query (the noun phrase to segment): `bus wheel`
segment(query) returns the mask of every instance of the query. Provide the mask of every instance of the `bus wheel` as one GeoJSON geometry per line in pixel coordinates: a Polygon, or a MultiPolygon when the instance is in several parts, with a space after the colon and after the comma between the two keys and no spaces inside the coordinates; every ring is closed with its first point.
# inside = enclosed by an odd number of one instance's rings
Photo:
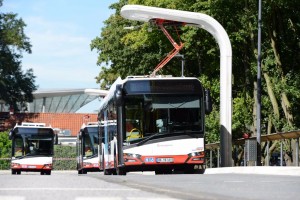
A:
{"type": "Polygon", "coordinates": [[[42,171],[41,170],[40,175],[44,175],[44,173],[46,172],[42,171]]]}
{"type": "Polygon", "coordinates": [[[87,174],[87,171],[83,169],[82,172],[82,174],[87,174]]]}
{"type": "Polygon", "coordinates": [[[112,175],[112,174],[111,170],[105,169],[104,170],[104,175],[112,175]]]}
{"type": "Polygon", "coordinates": [[[125,172],[124,168],[117,167],[116,170],[117,175],[126,175],[126,170],[125,172]]]}
{"type": "Polygon", "coordinates": [[[78,174],[82,174],[82,170],[78,170],[78,174]]]}
{"type": "Polygon", "coordinates": [[[11,174],[14,175],[17,173],[16,170],[11,170],[11,174]]]}
{"type": "Polygon", "coordinates": [[[19,176],[21,173],[20,169],[19,171],[16,172],[19,176]]]}
{"type": "Polygon", "coordinates": [[[51,171],[48,171],[44,173],[47,175],[51,175],[51,171]]]}

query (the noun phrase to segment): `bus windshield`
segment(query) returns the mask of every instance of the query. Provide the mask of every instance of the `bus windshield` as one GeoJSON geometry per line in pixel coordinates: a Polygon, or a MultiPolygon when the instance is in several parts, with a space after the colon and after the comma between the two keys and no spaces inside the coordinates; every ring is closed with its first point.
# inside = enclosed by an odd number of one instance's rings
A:
{"type": "Polygon", "coordinates": [[[15,129],[14,128],[15,136],[14,134],[14,139],[12,140],[13,144],[13,150],[12,155],[13,157],[32,156],[47,155],[51,156],[53,155],[54,133],[52,129],[46,128],[35,128],[19,127],[15,129]]]}
{"type": "Polygon", "coordinates": [[[183,94],[169,95],[157,94],[150,94],[146,95],[130,95],[126,96],[125,103],[126,134],[125,141],[130,142],[139,141],[141,138],[154,136],[154,134],[169,135],[181,133],[202,132],[203,130],[203,124],[201,116],[201,100],[199,95],[183,94]]]}
{"type": "Polygon", "coordinates": [[[86,127],[87,135],[86,133],[84,137],[85,143],[85,156],[89,157],[93,156],[97,156],[98,154],[98,145],[99,141],[98,132],[98,127],[88,127],[87,129],[86,127]]]}

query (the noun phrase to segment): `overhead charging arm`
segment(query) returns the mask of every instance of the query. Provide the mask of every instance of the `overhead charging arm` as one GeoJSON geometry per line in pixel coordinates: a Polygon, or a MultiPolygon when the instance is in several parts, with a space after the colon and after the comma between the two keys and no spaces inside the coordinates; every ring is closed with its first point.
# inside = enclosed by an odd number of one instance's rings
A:
{"type": "Polygon", "coordinates": [[[124,18],[128,19],[148,22],[152,19],[161,19],[180,22],[185,23],[188,25],[195,26],[203,29],[209,32],[214,38],[217,42],[219,46],[220,52],[220,124],[221,156],[221,167],[227,167],[232,166],[232,96],[232,50],[230,41],[228,35],[225,30],[220,23],[213,18],[205,14],[185,11],[153,7],[137,5],[124,5],[121,10],[121,14],[124,18]]]}
{"type": "MultiPolygon", "coordinates": [[[[158,71],[166,65],[171,59],[177,55],[179,51],[183,48],[184,45],[185,44],[180,41],[180,42],[179,46],[168,32],[164,26],[164,24],[178,24],[178,22],[168,21],[170,20],[159,19],[155,19],[151,21],[153,22],[158,25],[158,26],[163,32],[169,40],[174,47],[174,48],[160,63],[156,66],[154,70],[150,76],[155,76],[157,71],[158,71]]],[[[184,25],[184,23],[181,23],[179,24],[184,25]]]]}

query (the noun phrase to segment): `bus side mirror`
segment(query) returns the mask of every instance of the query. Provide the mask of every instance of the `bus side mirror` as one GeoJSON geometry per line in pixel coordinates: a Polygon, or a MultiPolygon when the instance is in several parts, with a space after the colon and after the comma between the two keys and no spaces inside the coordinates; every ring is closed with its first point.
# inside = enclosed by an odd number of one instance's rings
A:
{"type": "Polygon", "coordinates": [[[12,129],[9,133],[9,139],[12,140],[14,133],[14,131],[12,129]]]}
{"type": "Polygon", "coordinates": [[[81,129],[78,135],[78,139],[81,140],[82,138],[82,132],[81,129]]]}
{"type": "Polygon", "coordinates": [[[123,101],[122,89],[122,85],[121,84],[117,84],[119,85],[116,85],[116,90],[114,94],[114,98],[116,102],[117,107],[118,106],[121,106],[123,101]]]}
{"type": "Polygon", "coordinates": [[[210,114],[212,110],[212,102],[210,92],[210,90],[205,90],[205,114],[210,114]]]}
{"type": "Polygon", "coordinates": [[[58,134],[54,134],[54,145],[58,145],[58,134]]]}

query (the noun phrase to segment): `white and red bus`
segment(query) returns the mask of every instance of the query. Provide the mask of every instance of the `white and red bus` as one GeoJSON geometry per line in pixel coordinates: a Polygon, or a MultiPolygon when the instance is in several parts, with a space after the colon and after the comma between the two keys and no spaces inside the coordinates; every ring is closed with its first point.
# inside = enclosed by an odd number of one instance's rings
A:
{"type": "Polygon", "coordinates": [[[46,127],[45,123],[30,123],[24,122],[20,125],[16,125],[9,133],[9,137],[12,141],[12,147],[11,170],[11,174],[21,174],[21,171],[27,171],[40,172],[41,175],[51,175],[51,171],[53,167],[52,163],[53,161],[54,146],[55,138],[55,134],[53,130],[50,126],[46,127]]]}
{"type": "Polygon", "coordinates": [[[88,172],[93,172],[100,171],[99,166],[98,152],[99,144],[99,127],[98,122],[88,122],[87,124],[83,124],[77,136],[76,146],[77,150],[77,168],[78,174],[85,174],[88,172]]]}
{"type": "Polygon", "coordinates": [[[135,77],[128,77],[123,80],[119,78],[111,87],[107,95],[102,101],[98,118],[102,121],[116,121],[115,125],[108,123],[104,124],[104,128],[100,130],[100,138],[104,138],[104,144],[100,152],[100,162],[106,175],[111,174],[126,175],[127,172],[134,171],[155,171],[156,174],[170,174],[175,172],[192,173],[199,169],[203,171],[205,162],[204,142],[205,130],[204,125],[205,113],[211,112],[211,102],[209,92],[204,89],[197,78],[176,77],[152,77],[139,76],[135,77]]]}

